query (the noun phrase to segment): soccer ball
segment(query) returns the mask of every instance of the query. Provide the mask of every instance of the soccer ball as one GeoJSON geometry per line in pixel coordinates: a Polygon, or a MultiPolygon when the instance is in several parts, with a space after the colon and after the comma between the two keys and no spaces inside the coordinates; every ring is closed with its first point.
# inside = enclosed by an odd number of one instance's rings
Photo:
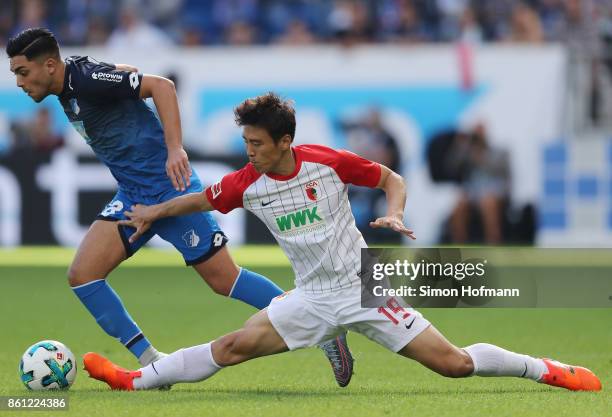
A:
{"type": "Polygon", "coordinates": [[[68,389],[74,381],[76,376],[76,361],[72,352],[63,344],[57,341],[49,340],[44,340],[30,346],[22,356],[19,367],[19,372],[22,383],[30,390],[41,390],[68,389]]]}

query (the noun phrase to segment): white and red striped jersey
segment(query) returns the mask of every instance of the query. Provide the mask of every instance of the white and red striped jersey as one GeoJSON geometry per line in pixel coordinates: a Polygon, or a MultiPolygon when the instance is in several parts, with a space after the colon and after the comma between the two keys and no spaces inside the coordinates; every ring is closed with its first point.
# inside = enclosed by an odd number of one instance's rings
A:
{"type": "Polygon", "coordinates": [[[295,273],[295,285],[308,293],[324,293],[346,288],[360,282],[358,275],[360,268],[360,249],[367,246],[355,224],[347,194],[348,184],[375,187],[380,180],[381,168],[379,164],[360,157],[348,151],[336,150],[321,145],[300,145],[292,148],[296,164],[295,171],[291,175],[259,174],[250,163],[241,169],[225,176],[222,180],[206,189],[207,197],[216,210],[226,213],[237,207],[244,207],[265,223],[289,259],[295,273]]]}

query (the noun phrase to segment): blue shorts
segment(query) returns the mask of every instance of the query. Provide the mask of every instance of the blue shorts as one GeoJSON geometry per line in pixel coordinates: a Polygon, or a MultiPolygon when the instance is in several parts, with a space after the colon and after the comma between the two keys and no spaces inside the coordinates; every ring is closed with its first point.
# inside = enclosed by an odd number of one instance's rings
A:
{"type": "MultiPolygon", "coordinates": [[[[182,255],[187,265],[194,265],[209,259],[227,243],[227,238],[209,212],[199,212],[183,216],[163,218],[154,222],[149,230],[133,243],[129,243],[129,238],[135,231],[133,227],[121,226],[117,227],[125,248],[127,257],[131,256],[154,236],[157,235],[174,246],[182,255]]],[[[95,219],[109,221],[116,221],[126,219],[123,211],[130,210],[131,206],[139,203],[149,205],[166,201],[177,196],[192,192],[198,192],[203,189],[198,181],[189,187],[186,192],[178,192],[172,189],[164,193],[154,201],[149,198],[144,199],[135,198],[120,190],[98,215],[95,219]]]]}

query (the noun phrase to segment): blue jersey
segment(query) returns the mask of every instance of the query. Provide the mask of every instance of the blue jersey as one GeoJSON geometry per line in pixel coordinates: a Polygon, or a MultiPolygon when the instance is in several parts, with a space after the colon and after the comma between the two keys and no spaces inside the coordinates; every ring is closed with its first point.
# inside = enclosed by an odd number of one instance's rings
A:
{"type": "MultiPolygon", "coordinates": [[[[158,118],[140,97],[142,74],[117,70],[115,65],[99,62],[87,56],[72,56],[65,60],[66,66],[63,91],[58,98],[70,122],[92,148],[98,158],[108,167],[118,183],[119,189],[137,201],[146,202],[173,188],[172,184],[166,173],[167,148],[165,144],[163,129],[158,118]]],[[[192,182],[200,183],[194,171],[192,182]]]]}

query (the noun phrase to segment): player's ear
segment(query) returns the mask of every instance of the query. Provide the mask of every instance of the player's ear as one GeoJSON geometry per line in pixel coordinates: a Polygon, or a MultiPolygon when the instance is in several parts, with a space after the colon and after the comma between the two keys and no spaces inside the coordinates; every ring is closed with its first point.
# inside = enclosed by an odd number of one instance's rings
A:
{"type": "Polygon", "coordinates": [[[43,64],[49,74],[49,75],[53,75],[57,69],[57,65],[58,63],[57,59],[52,57],[48,57],[44,62],[43,64]]]}
{"type": "Polygon", "coordinates": [[[283,150],[284,151],[289,149],[291,145],[292,141],[292,139],[290,135],[286,134],[280,139],[278,143],[282,151],[283,150]]]}

